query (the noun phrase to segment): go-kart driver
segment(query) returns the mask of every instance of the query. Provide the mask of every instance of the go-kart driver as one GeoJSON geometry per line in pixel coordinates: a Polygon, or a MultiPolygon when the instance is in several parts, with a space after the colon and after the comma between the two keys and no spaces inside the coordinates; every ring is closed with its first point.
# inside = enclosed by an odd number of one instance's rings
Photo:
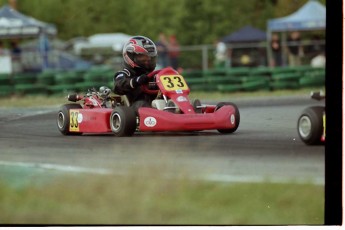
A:
{"type": "Polygon", "coordinates": [[[151,102],[155,99],[156,95],[150,95],[142,91],[141,86],[148,83],[149,81],[147,74],[153,71],[156,67],[157,49],[154,43],[149,38],[142,36],[134,36],[124,45],[123,49],[124,69],[119,71],[115,73],[114,80],[114,87],[113,89],[114,93],[121,95],[126,95],[128,99],[131,106],[137,113],[139,108],[140,107],[151,107],[151,102]]]}

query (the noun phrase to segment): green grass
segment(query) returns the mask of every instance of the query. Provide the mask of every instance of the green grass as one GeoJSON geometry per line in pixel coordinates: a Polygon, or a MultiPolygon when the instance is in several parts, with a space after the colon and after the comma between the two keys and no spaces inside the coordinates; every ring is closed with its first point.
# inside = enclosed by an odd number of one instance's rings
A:
{"type": "Polygon", "coordinates": [[[10,186],[7,182],[0,180],[0,224],[37,224],[52,225],[59,224],[134,225],[319,225],[323,225],[324,186],[301,184],[246,183],[225,183],[190,180],[185,176],[181,176],[176,179],[166,179],[158,172],[147,173],[139,169],[140,173],[131,173],[126,176],[102,175],[65,176],[56,178],[44,186],[36,185],[17,187],[10,186]]]}
{"type": "MultiPolygon", "coordinates": [[[[287,90],[267,91],[245,92],[222,93],[220,92],[204,92],[194,91],[190,93],[190,98],[198,98],[202,100],[219,100],[256,97],[254,98],[269,96],[275,97],[279,96],[300,95],[304,95],[308,96],[311,91],[316,91],[323,90],[325,93],[325,87],[319,88],[306,88],[294,90],[287,90]]],[[[41,96],[43,95],[29,95],[27,96],[22,96],[0,97],[0,107],[35,107],[55,105],[60,105],[68,103],[67,98],[66,100],[67,95],[41,96]]]]}
{"type": "Polygon", "coordinates": [[[42,106],[59,105],[65,104],[69,101],[66,100],[67,95],[55,96],[51,96],[33,95],[29,95],[27,96],[14,96],[2,98],[0,98],[0,107],[6,107],[10,108],[15,107],[38,107],[42,106]]]}

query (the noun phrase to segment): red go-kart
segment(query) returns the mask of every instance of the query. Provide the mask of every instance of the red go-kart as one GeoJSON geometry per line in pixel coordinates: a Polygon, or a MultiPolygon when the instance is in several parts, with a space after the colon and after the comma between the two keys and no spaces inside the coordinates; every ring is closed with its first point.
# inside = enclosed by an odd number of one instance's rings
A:
{"type": "Polygon", "coordinates": [[[60,132],[65,135],[79,135],[85,133],[112,133],[116,136],[130,136],[136,132],[175,131],[192,131],[211,130],[215,129],[222,133],[232,133],[236,131],[240,122],[240,114],[236,104],[229,102],[222,102],[215,105],[202,105],[198,99],[190,101],[188,97],[190,90],[183,77],[172,68],[168,67],[163,69],[154,71],[148,75],[151,81],[146,85],[142,86],[142,90],[147,93],[157,95],[156,99],[152,101],[152,107],[140,107],[137,115],[125,96],[111,95],[111,90],[106,87],[101,87],[99,91],[91,90],[84,96],[76,94],[68,95],[68,100],[74,102],[81,102],[61,106],[57,116],[57,125],[60,132]]]}

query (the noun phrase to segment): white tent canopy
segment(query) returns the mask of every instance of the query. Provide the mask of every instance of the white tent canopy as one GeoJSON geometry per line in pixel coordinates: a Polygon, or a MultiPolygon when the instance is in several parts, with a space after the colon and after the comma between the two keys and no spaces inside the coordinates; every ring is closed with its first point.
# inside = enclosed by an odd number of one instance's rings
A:
{"type": "Polygon", "coordinates": [[[132,36],[122,33],[106,33],[102,34],[96,34],[89,37],[83,41],[76,42],[74,45],[74,51],[78,54],[80,53],[82,49],[104,48],[110,48],[114,50],[115,51],[121,51],[123,46],[132,36]]]}
{"type": "Polygon", "coordinates": [[[50,35],[56,35],[57,31],[54,25],[43,22],[31,17],[25,15],[19,12],[7,5],[4,5],[0,10],[0,38],[15,38],[30,37],[34,37],[38,36],[43,33],[50,35]]]}
{"type": "Polygon", "coordinates": [[[315,0],[310,0],[294,13],[285,17],[274,19],[268,20],[267,27],[269,31],[284,31],[319,30],[325,29],[326,25],[326,7],[317,1],[315,0]]]}

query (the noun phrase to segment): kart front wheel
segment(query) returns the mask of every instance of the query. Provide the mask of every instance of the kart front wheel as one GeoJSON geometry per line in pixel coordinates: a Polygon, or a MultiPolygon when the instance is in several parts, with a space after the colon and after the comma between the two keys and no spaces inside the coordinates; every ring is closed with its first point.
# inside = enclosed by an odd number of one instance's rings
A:
{"type": "Polygon", "coordinates": [[[70,129],[71,124],[69,123],[71,122],[70,115],[70,110],[73,109],[80,109],[82,108],[80,104],[66,104],[62,106],[61,106],[58,113],[57,118],[57,126],[60,132],[64,135],[80,135],[83,133],[79,132],[71,132],[70,129]]]}
{"type": "Polygon", "coordinates": [[[114,135],[119,137],[128,136],[132,136],[134,133],[136,129],[136,114],[133,108],[129,107],[121,106],[117,106],[112,112],[110,118],[110,126],[112,131],[114,135]]]}
{"type": "Polygon", "coordinates": [[[303,110],[298,120],[297,127],[298,133],[301,140],[305,143],[309,145],[316,145],[321,143],[321,139],[323,130],[323,121],[322,116],[323,118],[324,107],[320,106],[312,106],[314,107],[309,107],[303,110]]]}
{"type": "Polygon", "coordinates": [[[235,110],[234,114],[230,116],[230,119],[235,119],[235,126],[233,128],[227,129],[218,129],[218,132],[226,134],[227,133],[232,133],[236,131],[239,125],[240,121],[240,115],[239,110],[236,104],[235,104],[231,102],[221,102],[216,105],[215,111],[219,110],[220,108],[226,105],[228,105],[233,106],[235,110]],[[233,116],[235,117],[232,117],[233,116]]]}
{"type": "Polygon", "coordinates": [[[202,104],[201,103],[199,99],[195,99],[191,101],[191,103],[193,106],[195,112],[198,113],[202,113],[202,108],[200,108],[202,104]]]}

